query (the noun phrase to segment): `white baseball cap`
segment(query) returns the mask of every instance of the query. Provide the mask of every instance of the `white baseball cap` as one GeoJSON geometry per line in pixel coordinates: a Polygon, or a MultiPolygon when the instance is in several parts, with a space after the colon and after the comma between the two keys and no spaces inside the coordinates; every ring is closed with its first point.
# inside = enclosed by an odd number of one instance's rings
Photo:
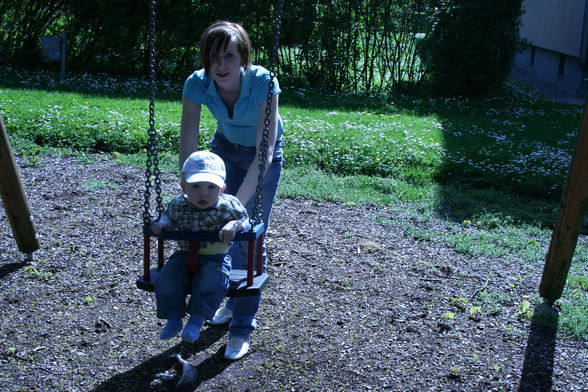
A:
{"type": "Polygon", "coordinates": [[[184,163],[182,169],[182,177],[186,183],[209,182],[214,184],[222,188],[225,185],[226,173],[225,165],[222,159],[217,155],[209,151],[198,151],[193,153],[192,153],[184,163]]]}

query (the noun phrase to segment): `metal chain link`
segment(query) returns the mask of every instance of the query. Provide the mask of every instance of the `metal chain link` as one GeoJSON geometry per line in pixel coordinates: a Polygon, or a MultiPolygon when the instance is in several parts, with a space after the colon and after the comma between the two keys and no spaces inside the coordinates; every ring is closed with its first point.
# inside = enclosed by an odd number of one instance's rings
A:
{"type": "Polygon", "coordinates": [[[274,45],[270,60],[270,81],[268,87],[268,93],[265,112],[264,126],[262,138],[259,149],[258,179],[252,212],[251,220],[252,226],[263,221],[263,186],[268,146],[269,128],[271,117],[274,81],[276,75],[275,71],[278,61],[278,53],[280,38],[280,30],[283,16],[284,0],[279,0],[279,3],[276,18],[276,23],[274,33],[274,45]]]}
{"type": "Polygon", "coordinates": [[[159,165],[157,137],[157,132],[155,128],[155,95],[156,91],[155,76],[155,41],[156,19],[156,0],[150,1],[150,18],[149,41],[149,75],[150,91],[149,114],[149,136],[147,150],[147,155],[145,177],[145,181],[143,221],[145,225],[150,224],[152,219],[150,211],[150,205],[152,177],[156,194],[156,210],[159,218],[164,210],[163,205],[163,200],[161,194],[161,185],[159,165]]]}

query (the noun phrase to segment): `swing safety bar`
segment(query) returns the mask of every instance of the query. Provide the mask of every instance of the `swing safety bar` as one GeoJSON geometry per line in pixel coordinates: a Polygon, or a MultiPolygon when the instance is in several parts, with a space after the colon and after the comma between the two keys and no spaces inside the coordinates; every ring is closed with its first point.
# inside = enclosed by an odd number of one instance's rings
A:
{"type": "MultiPolygon", "coordinates": [[[[144,241],[143,276],[138,279],[136,284],[139,289],[154,292],[157,274],[164,264],[164,246],[165,240],[184,240],[189,242],[188,259],[188,271],[191,276],[196,272],[198,263],[198,250],[201,242],[218,242],[218,234],[211,232],[163,231],[157,235],[151,232],[150,224],[143,227],[144,241]],[[157,237],[157,268],[151,270],[151,237],[157,237]]],[[[248,261],[246,270],[232,269],[230,275],[230,286],[227,296],[236,297],[259,295],[268,282],[269,278],[263,267],[262,247],[265,227],[264,222],[254,225],[250,231],[238,232],[235,237],[234,241],[248,241],[248,261]]]]}

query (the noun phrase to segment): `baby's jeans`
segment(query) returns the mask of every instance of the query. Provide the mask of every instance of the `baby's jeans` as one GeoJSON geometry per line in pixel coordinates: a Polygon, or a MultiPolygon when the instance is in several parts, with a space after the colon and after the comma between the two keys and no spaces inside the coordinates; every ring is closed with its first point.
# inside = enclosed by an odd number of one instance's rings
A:
{"type": "MultiPolygon", "coordinates": [[[[210,149],[224,160],[226,168],[226,193],[234,195],[240,186],[252,161],[258,159],[255,153],[255,147],[247,147],[229,142],[222,134],[216,133],[210,144],[210,149]]],[[[226,306],[234,312],[229,328],[229,335],[247,339],[256,326],[255,316],[259,306],[261,295],[245,297],[233,297],[228,300],[226,306]]],[[[271,165],[264,174],[263,191],[263,213],[262,218],[267,232],[272,207],[279,183],[283,164],[283,139],[279,139],[276,144],[271,165]]],[[[232,269],[246,269],[248,249],[247,242],[234,242],[228,252],[232,259],[232,269]]],[[[254,202],[254,196],[246,205],[247,211],[251,215],[254,202]]],[[[266,263],[266,251],[264,242],[263,249],[263,263],[265,269],[266,263]]]]}
{"type": "Polygon", "coordinates": [[[231,257],[223,254],[215,255],[198,255],[198,270],[191,280],[188,274],[187,267],[187,252],[179,250],[172,254],[159,273],[155,285],[157,317],[163,319],[174,317],[182,317],[187,313],[199,316],[205,319],[210,319],[218,308],[229,287],[229,276],[231,268],[231,257]],[[186,307],[186,297],[191,289],[191,296],[186,307]]]}

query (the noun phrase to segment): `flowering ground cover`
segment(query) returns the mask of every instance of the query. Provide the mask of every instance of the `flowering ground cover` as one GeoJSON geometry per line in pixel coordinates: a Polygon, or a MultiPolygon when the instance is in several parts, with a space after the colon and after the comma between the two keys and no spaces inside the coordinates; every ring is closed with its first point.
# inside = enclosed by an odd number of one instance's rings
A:
{"type": "MultiPolygon", "coordinates": [[[[312,167],[337,176],[361,175],[401,181],[416,187],[438,183],[457,182],[473,184],[477,187],[497,187],[536,197],[557,198],[571,158],[582,109],[581,105],[552,103],[541,99],[511,80],[509,94],[485,99],[470,100],[463,98],[448,99],[382,95],[364,96],[353,94],[323,95],[299,89],[284,87],[281,112],[287,129],[285,150],[288,168],[312,167]]],[[[147,140],[148,108],[145,101],[148,87],[144,80],[121,80],[102,75],[75,75],[61,83],[55,82],[51,74],[24,72],[4,68],[0,73],[5,81],[0,98],[0,112],[18,149],[35,152],[40,145],[78,150],[136,154],[144,151],[147,140]]],[[[170,153],[172,162],[178,137],[181,83],[163,82],[157,88],[156,119],[161,151],[170,153]]],[[[210,115],[204,110],[201,138],[203,146],[214,131],[215,125],[210,115]]]]}

